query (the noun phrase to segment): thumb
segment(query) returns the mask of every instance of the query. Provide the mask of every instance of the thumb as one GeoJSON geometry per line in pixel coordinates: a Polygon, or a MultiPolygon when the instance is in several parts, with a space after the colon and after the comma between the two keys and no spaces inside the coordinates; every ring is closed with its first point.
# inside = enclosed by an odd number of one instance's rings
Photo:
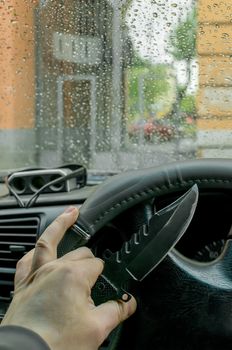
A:
{"type": "Polygon", "coordinates": [[[133,296],[128,302],[124,302],[120,300],[116,301],[115,300],[111,300],[96,307],[95,309],[96,315],[97,313],[96,317],[101,323],[102,335],[103,337],[102,342],[108,336],[110,332],[122,322],[132,315],[135,311],[137,306],[136,300],[133,296]]]}

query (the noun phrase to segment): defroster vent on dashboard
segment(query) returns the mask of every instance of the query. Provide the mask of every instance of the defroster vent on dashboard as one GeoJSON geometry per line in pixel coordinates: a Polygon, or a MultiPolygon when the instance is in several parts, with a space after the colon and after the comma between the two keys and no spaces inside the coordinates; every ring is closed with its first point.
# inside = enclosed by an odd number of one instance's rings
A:
{"type": "Polygon", "coordinates": [[[36,238],[39,229],[39,225],[40,221],[39,217],[18,217],[9,216],[7,217],[0,217],[0,300],[10,300],[11,293],[13,290],[14,277],[16,265],[19,259],[29,251],[35,246],[36,238]]]}

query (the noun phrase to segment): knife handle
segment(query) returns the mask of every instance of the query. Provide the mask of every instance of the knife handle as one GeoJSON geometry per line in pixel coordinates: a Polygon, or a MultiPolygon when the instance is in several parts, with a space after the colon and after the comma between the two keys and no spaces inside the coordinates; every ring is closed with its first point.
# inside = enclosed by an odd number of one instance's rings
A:
{"type": "Polygon", "coordinates": [[[125,302],[129,301],[131,299],[131,295],[120,287],[116,287],[110,280],[103,275],[100,275],[92,289],[92,291],[91,295],[95,305],[97,305],[101,304],[110,300],[121,300],[125,302]]]}

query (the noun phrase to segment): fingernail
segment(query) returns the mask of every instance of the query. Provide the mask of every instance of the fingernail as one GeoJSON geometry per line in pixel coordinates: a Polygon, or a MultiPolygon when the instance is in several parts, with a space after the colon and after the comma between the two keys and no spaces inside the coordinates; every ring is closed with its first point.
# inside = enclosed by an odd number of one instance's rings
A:
{"type": "Polygon", "coordinates": [[[72,206],[68,206],[70,207],[66,208],[64,212],[66,213],[70,213],[76,210],[76,207],[72,206]]]}

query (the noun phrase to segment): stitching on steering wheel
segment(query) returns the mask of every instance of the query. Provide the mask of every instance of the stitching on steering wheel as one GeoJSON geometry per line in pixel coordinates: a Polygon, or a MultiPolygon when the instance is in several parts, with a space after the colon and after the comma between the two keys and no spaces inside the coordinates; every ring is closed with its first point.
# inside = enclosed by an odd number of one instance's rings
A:
{"type": "Polygon", "coordinates": [[[192,185],[195,183],[199,184],[208,183],[223,183],[232,184],[232,180],[228,179],[188,179],[190,180],[185,180],[181,182],[171,183],[169,185],[165,185],[153,187],[145,189],[142,191],[134,194],[118,203],[114,205],[109,209],[103,213],[94,221],[93,225],[95,225],[112,211],[116,209],[118,207],[120,207],[137,198],[142,197],[146,197],[147,194],[155,195],[157,193],[155,192],[161,193],[165,190],[169,190],[170,188],[174,189],[179,189],[184,187],[187,185],[192,185]]]}

